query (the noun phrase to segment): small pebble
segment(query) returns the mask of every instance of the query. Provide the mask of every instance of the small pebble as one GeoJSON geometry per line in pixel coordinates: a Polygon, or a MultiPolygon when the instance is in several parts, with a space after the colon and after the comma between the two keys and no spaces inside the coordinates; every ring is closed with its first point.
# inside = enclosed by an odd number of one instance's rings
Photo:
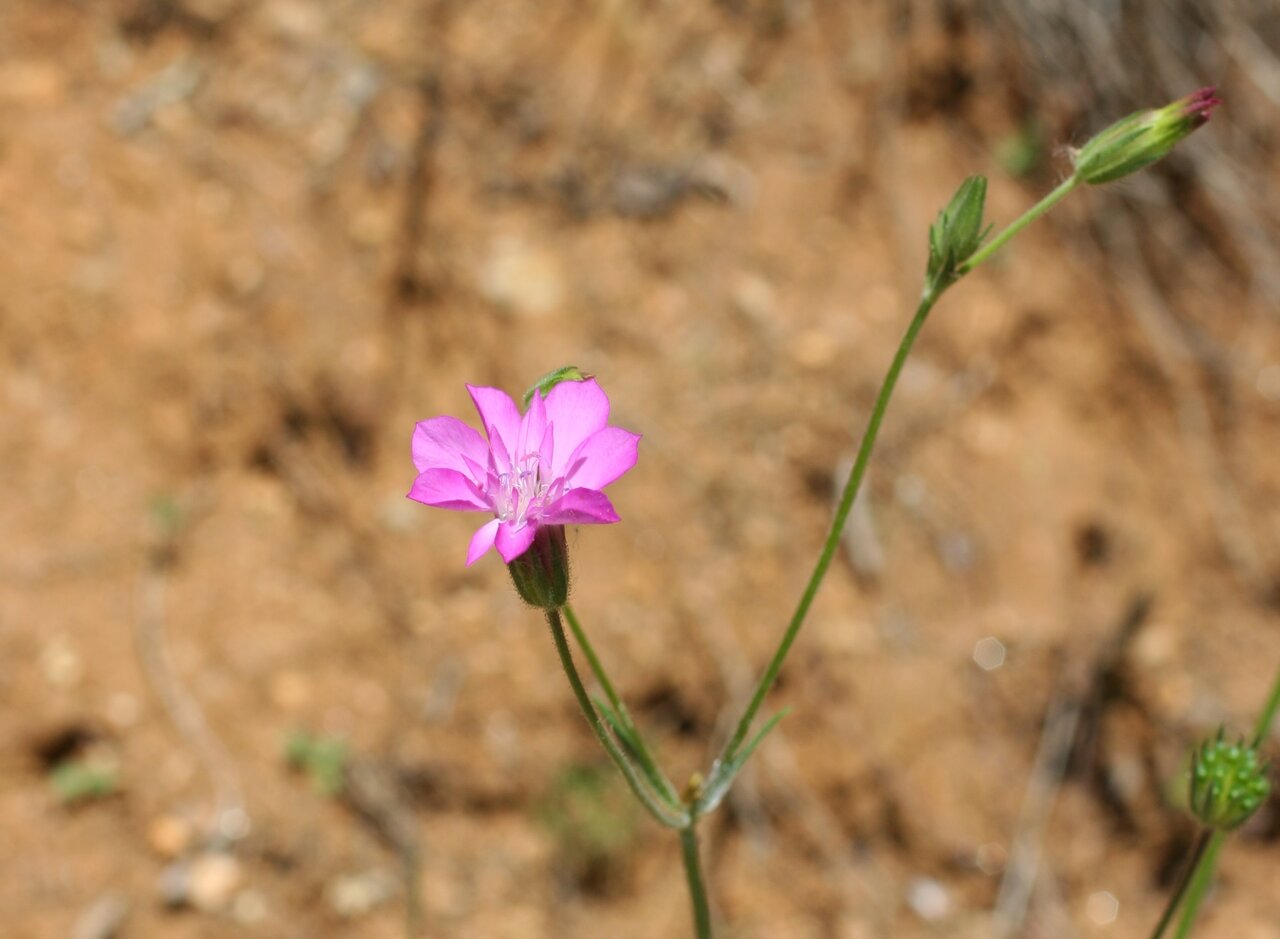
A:
{"type": "Polygon", "coordinates": [[[268,904],[263,894],[256,890],[246,889],[236,896],[231,908],[231,914],[240,925],[250,926],[258,924],[267,918],[268,910],[268,904]]]}
{"type": "Polygon", "coordinates": [[[544,249],[534,246],[518,238],[502,237],[494,243],[478,277],[478,290],[487,300],[516,314],[536,318],[552,313],[562,305],[565,291],[561,269],[557,257],[544,249]]]}
{"type": "Polygon", "coordinates": [[[46,643],[40,654],[40,663],[45,677],[49,684],[56,688],[71,688],[79,683],[84,673],[84,667],[82,659],[78,652],[65,636],[55,636],[46,643]]]}
{"type": "Polygon", "coordinates": [[[260,21],[279,38],[294,41],[313,39],[321,33],[325,26],[324,5],[308,3],[303,0],[273,0],[259,7],[260,21]]]}
{"type": "Polygon", "coordinates": [[[170,907],[190,906],[204,912],[218,912],[227,908],[241,881],[240,863],[228,853],[210,852],[198,856],[189,862],[181,861],[169,865],[161,874],[159,889],[163,902],[170,907]]]}
{"type": "Polygon", "coordinates": [[[986,671],[991,671],[999,668],[1005,663],[1006,651],[1004,644],[994,637],[984,637],[975,644],[973,651],[973,660],[981,668],[986,671]]]}
{"type": "Polygon", "coordinates": [[[308,680],[304,674],[290,670],[277,673],[270,678],[269,694],[274,705],[281,710],[290,711],[300,710],[308,704],[311,698],[311,689],[308,680]]]}
{"type": "Polygon", "coordinates": [[[975,854],[975,862],[978,868],[985,874],[992,876],[998,875],[1003,871],[1007,858],[1007,853],[1004,846],[997,842],[989,842],[979,846],[975,854]]]}
{"type": "Polygon", "coordinates": [[[157,818],[150,825],[147,836],[149,845],[156,854],[165,859],[175,859],[186,853],[193,841],[194,831],[190,823],[184,819],[173,815],[165,815],[157,818]]]}
{"type": "Polygon", "coordinates": [[[775,321],[777,309],[776,295],[768,281],[755,273],[746,273],[733,286],[731,296],[732,302],[737,311],[749,319],[761,325],[769,325],[775,321]]]}
{"type": "Polygon", "coordinates": [[[966,534],[962,532],[949,532],[937,538],[937,548],[944,566],[949,571],[953,573],[964,573],[969,571],[973,568],[977,553],[973,540],[966,534]]]}
{"type": "Polygon", "coordinates": [[[136,696],[125,693],[115,693],[110,696],[106,703],[105,712],[108,720],[117,730],[128,730],[137,724],[141,715],[141,704],[136,696]]]}
{"type": "Polygon", "coordinates": [[[1256,378],[1256,388],[1260,395],[1272,402],[1280,402],[1280,364],[1270,363],[1259,369],[1256,378]]]}
{"type": "Polygon", "coordinates": [[[835,359],[839,350],[828,333],[819,329],[809,329],[800,333],[790,342],[788,350],[793,361],[799,366],[809,369],[819,369],[830,365],[835,359]]]}
{"type": "Polygon", "coordinates": [[[157,883],[157,891],[163,904],[167,907],[176,908],[186,905],[189,897],[189,864],[185,861],[178,861],[168,865],[162,870],[157,883]]]}
{"type": "Polygon", "coordinates": [[[331,881],[326,890],[326,896],[333,910],[345,918],[354,918],[367,914],[385,902],[392,894],[396,886],[396,880],[385,871],[375,870],[359,874],[343,876],[331,881]]]}
{"type": "Polygon", "coordinates": [[[906,898],[908,905],[916,915],[926,922],[938,922],[950,914],[952,905],[949,893],[941,883],[931,878],[921,877],[913,879],[908,885],[906,898]]]}
{"type": "Polygon", "coordinates": [[[1120,906],[1118,899],[1108,891],[1098,891],[1090,895],[1086,903],[1086,915],[1094,923],[1101,926],[1113,923],[1118,917],[1120,906]]]}

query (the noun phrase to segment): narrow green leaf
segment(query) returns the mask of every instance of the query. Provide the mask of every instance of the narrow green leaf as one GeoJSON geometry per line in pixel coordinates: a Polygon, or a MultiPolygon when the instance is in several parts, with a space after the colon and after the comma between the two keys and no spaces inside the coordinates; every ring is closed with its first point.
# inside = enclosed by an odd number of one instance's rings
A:
{"type": "Polygon", "coordinates": [[[598,696],[593,696],[592,700],[604,718],[620,739],[626,745],[632,756],[637,756],[638,747],[634,734],[634,730],[623,718],[598,696]]]}
{"type": "Polygon", "coordinates": [[[728,760],[718,763],[713,770],[711,777],[704,786],[702,794],[694,808],[695,815],[700,816],[708,814],[715,809],[724,798],[737,775],[758,746],[789,712],[789,709],[783,709],[769,719],[756,734],[742,748],[728,760]]]}

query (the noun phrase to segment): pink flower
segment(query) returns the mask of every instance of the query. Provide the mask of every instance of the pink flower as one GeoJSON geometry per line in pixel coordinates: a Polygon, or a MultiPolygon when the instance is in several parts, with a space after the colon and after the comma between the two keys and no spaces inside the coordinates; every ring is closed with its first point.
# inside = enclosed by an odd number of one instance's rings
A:
{"type": "Polygon", "coordinates": [[[490,512],[494,518],[479,528],[471,539],[466,562],[469,567],[494,545],[508,564],[529,548],[539,527],[572,524],[608,524],[620,519],[603,490],[636,463],[639,435],[608,425],[609,400],[594,380],[560,382],[544,396],[536,390],[523,417],[509,395],[496,388],[467,386],[489,439],[454,417],[440,416],[416,424],[411,453],[419,474],[407,496],[430,506],[454,510],[490,512]]]}

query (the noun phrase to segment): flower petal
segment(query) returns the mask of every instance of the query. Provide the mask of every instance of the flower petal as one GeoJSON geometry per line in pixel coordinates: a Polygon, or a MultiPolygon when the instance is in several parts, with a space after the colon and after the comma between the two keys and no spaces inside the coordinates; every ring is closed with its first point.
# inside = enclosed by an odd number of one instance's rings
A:
{"type": "Polygon", "coordinates": [[[565,381],[555,386],[546,397],[547,418],[554,426],[554,453],[556,460],[552,466],[552,476],[562,476],[574,451],[593,434],[603,429],[608,421],[610,401],[594,379],[584,381],[565,381]]]}
{"type": "Polygon", "coordinates": [[[640,436],[617,427],[606,427],[585,440],[570,459],[566,469],[566,482],[570,487],[601,490],[632,468],[637,461],[640,436]]]}
{"type": "Polygon", "coordinates": [[[466,565],[470,566],[493,547],[500,524],[500,520],[495,518],[479,528],[474,534],[470,542],[467,555],[466,565]]]}
{"type": "Polygon", "coordinates": [[[539,519],[540,524],[605,524],[619,521],[619,517],[607,496],[596,490],[579,488],[571,490],[544,509],[539,519]]]}
{"type": "MultiPolygon", "coordinates": [[[[510,397],[500,389],[466,385],[492,444],[496,435],[502,446],[493,447],[496,456],[503,452],[513,457],[519,456],[513,452],[521,426],[521,419],[518,409],[510,397]]],[[[506,466],[500,466],[500,471],[507,472],[510,468],[509,461],[506,466]]]]}
{"type": "Polygon", "coordinates": [[[418,475],[407,497],[431,506],[462,511],[491,510],[491,506],[480,488],[464,474],[455,470],[439,468],[426,470],[418,475]]]}
{"type": "Polygon", "coordinates": [[[516,448],[518,453],[512,455],[518,459],[533,453],[539,453],[547,425],[547,415],[544,401],[540,391],[535,390],[528,408],[521,421],[516,448]]]}
{"type": "Polygon", "coordinates": [[[417,423],[414,431],[411,448],[413,461],[419,472],[442,468],[456,470],[465,474],[477,482],[483,479],[488,457],[488,445],[478,432],[458,419],[450,416],[441,416],[417,423]]]}
{"type": "Polygon", "coordinates": [[[515,529],[510,522],[503,522],[499,525],[496,535],[495,541],[497,549],[505,562],[509,563],[522,554],[528,549],[534,540],[537,526],[533,524],[527,524],[515,529]]]}

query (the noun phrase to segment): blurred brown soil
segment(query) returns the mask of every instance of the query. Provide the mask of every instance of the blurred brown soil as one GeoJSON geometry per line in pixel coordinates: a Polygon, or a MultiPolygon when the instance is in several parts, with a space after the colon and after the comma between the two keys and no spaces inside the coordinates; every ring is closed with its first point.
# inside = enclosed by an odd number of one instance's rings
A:
{"type": "MultiPolygon", "coordinates": [[[[919,290],[927,224],[965,174],[989,173],[991,218],[1011,220],[1062,172],[1052,151],[1019,181],[994,156],[1020,124],[1017,51],[983,19],[885,3],[544,4],[271,0],[8,1],[0,9],[0,467],[0,933],[61,938],[104,896],[127,901],[120,937],[404,936],[406,855],[428,937],[684,937],[690,930],[674,839],[593,783],[602,757],[573,704],[538,616],[519,605],[496,558],[462,567],[473,519],[408,503],[412,422],[441,413],[470,417],[464,381],[520,390],[552,367],[573,362],[600,376],[618,424],[644,434],[640,465],[611,491],[624,523],[575,533],[575,604],[628,700],[679,781],[707,764],[798,596],[877,385],[919,290]],[[218,799],[250,827],[229,849],[234,875],[193,908],[166,910],[158,884],[210,859],[218,799]],[[344,740],[362,781],[335,799],[286,766],[283,742],[297,730],[344,740]],[[68,757],[115,771],[118,793],[69,807],[54,796],[49,772],[68,757]]],[[[1091,218],[1122,190],[1079,194],[940,305],[905,373],[869,477],[868,524],[832,573],[770,704],[793,711],[706,833],[705,853],[726,938],[992,936],[991,913],[1019,830],[1043,849],[1021,936],[1146,936],[1190,833],[1174,788],[1189,741],[1219,724],[1246,729],[1280,660],[1278,617],[1280,332],[1202,244],[1187,245],[1175,279],[1179,298],[1232,356],[1226,379],[1179,359],[1180,374],[1209,401],[1217,478],[1190,454],[1175,387],[1091,234],[1091,218]],[[1047,716],[1079,706],[1079,733],[1041,839],[1019,818],[1047,716]],[[981,640],[1004,659],[989,672],[974,663],[981,640]],[[1129,642],[1115,646],[1127,616],[1146,598],[1129,642]]],[[[1232,843],[1204,921],[1203,939],[1277,937],[1280,816],[1274,803],[1232,843]]],[[[1046,109],[1054,135],[1088,131],[1046,109]]]]}

